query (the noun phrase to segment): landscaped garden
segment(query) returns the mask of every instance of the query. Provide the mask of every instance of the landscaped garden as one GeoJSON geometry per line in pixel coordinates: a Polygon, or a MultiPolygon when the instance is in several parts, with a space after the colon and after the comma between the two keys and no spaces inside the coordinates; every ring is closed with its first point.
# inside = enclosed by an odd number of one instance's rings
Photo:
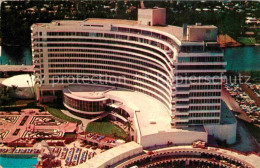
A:
{"type": "Polygon", "coordinates": [[[128,135],[124,132],[124,130],[115,125],[111,123],[107,120],[97,120],[99,121],[90,122],[86,128],[86,132],[91,133],[95,133],[99,134],[116,138],[119,138],[127,140],[128,139],[128,135]]]}
{"type": "Polygon", "coordinates": [[[61,112],[61,110],[55,107],[51,106],[47,106],[47,111],[52,115],[63,120],[76,123],[81,124],[81,121],[77,119],[70,117],[61,112]]]}

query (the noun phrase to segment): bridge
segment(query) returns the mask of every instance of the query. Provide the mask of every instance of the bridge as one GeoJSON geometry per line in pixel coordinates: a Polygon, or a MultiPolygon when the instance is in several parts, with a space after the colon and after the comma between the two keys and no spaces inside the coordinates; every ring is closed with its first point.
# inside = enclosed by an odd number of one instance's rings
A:
{"type": "Polygon", "coordinates": [[[25,72],[32,73],[33,71],[33,65],[0,65],[0,72],[25,72]]]}

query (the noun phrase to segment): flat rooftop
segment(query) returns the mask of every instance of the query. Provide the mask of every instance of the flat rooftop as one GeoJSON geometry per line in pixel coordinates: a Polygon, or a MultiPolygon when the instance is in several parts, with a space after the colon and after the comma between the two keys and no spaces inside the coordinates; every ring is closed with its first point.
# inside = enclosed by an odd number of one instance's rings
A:
{"type": "Polygon", "coordinates": [[[135,113],[137,118],[139,128],[142,136],[148,135],[155,134],[159,132],[194,132],[192,131],[201,132],[205,132],[205,130],[203,126],[197,126],[179,129],[171,127],[171,117],[169,113],[169,111],[163,103],[156,99],[152,97],[145,94],[139,92],[123,90],[118,89],[116,90],[112,90],[106,93],[106,97],[110,97],[118,100],[121,101],[123,106],[126,106],[130,108],[135,109],[135,113]]]}
{"type": "Polygon", "coordinates": [[[191,28],[195,28],[208,29],[216,29],[217,27],[213,25],[189,25],[186,27],[191,28]]]}
{"type": "Polygon", "coordinates": [[[177,40],[182,41],[183,37],[183,28],[181,27],[174,26],[170,25],[162,26],[150,26],[142,25],[138,24],[138,21],[134,20],[113,19],[111,19],[93,18],[89,18],[83,21],[73,20],[57,20],[53,21],[50,23],[37,23],[32,26],[35,27],[42,27],[56,29],[54,28],[59,28],[59,30],[62,30],[62,28],[70,27],[81,26],[85,23],[92,23],[108,25],[109,24],[116,26],[124,25],[124,26],[140,28],[144,28],[156,30],[164,32],[174,36],[177,40]],[[57,24],[55,23],[59,23],[59,25],[57,24]]]}
{"type": "Polygon", "coordinates": [[[86,85],[88,86],[82,85],[71,85],[69,86],[64,88],[63,93],[64,91],[64,94],[70,97],[74,98],[78,100],[91,101],[98,101],[105,100],[105,92],[107,92],[112,89],[114,88],[112,87],[98,86],[86,85]]]}
{"type": "Polygon", "coordinates": [[[64,94],[68,95],[73,98],[80,100],[91,101],[96,100],[100,100],[111,99],[117,101],[117,106],[120,108],[124,107],[130,110],[126,112],[128,112],[131,116],[136,115],[136,117],[141,136],[151,135],[152,134],[156,134],[159,132],[205,132],[204,126],[195,126],[179,129],[171,127],[171,118],[169,110],[163,103],[156,99],[143,93],[138,92],[129,90],[112,87],[108,87],[99,85],[95,86],[96,85],[72,85],[63,89],[64,94]]]}

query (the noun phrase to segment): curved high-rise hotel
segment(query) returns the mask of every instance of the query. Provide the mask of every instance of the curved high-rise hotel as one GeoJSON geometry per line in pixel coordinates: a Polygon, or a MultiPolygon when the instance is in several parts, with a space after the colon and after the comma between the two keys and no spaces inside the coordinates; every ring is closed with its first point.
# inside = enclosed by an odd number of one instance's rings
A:
{"type": "Polygon", "coordinates": [[[210,134],[234,143],[236,122],[226,123],[221,121],[221,75],[225,70],[226,63],[223,59],[223,54],[217,44],[217,28],[213,26],[205,26],[200,24],[178,27],[165,24],[166,12],[161,8],[154,9],[138,9],[138,21],[129,20],[103,19],[90,18],[83,21],[53,21],[49,23],[39,23],[32,25],[32,40],[33,60],[36,76],[40,79],[37,97],[39,101],[44,102],[53,99],[59,95],[63,95],[63,103],[73,114],[81,116],[88,115],[99,115],[106,111],[107,107],[118,109],[133,120],[135,129],[133,139],[145,146],[158,145],[172,141],[177,144],[186,144],[198,139],[207,141],[207,136],[210,134]]]}

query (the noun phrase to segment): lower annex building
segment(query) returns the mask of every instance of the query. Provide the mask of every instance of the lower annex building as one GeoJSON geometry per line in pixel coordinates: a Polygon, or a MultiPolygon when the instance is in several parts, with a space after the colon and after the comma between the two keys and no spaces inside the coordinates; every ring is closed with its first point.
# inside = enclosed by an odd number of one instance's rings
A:
{"type": "Polygon", "coordinates": [[[221,75],[225,70],[226,63],[223,59],[223,54],[217,42],[217,26],[206,26],[199,24],[180,27],[165,25],[166,10],[162,8],[154,8],[152,9],[138,9],[138,21],[129,20],[107,19],[90,18],[83,21],[53,21],[49,23],[36,23],[31,26],[32,49],[35,74],[40,80],[37,86],[37,99],[42,102],[51,101],[62,95],[64,104],[72,113],[83,117],[87,115],[99,115],[105,112],[108,108],[116,110],[132,121],[135,129],[132,139],[144,146],[160,145],[169,142],[176,144],[189,144],[197,140],[208,141],[208,135],[212,135],[229,143],[234,143],[236,138],[236,120],[224,120],[221,109],[221,95],[222,79],[221,75]]]}

